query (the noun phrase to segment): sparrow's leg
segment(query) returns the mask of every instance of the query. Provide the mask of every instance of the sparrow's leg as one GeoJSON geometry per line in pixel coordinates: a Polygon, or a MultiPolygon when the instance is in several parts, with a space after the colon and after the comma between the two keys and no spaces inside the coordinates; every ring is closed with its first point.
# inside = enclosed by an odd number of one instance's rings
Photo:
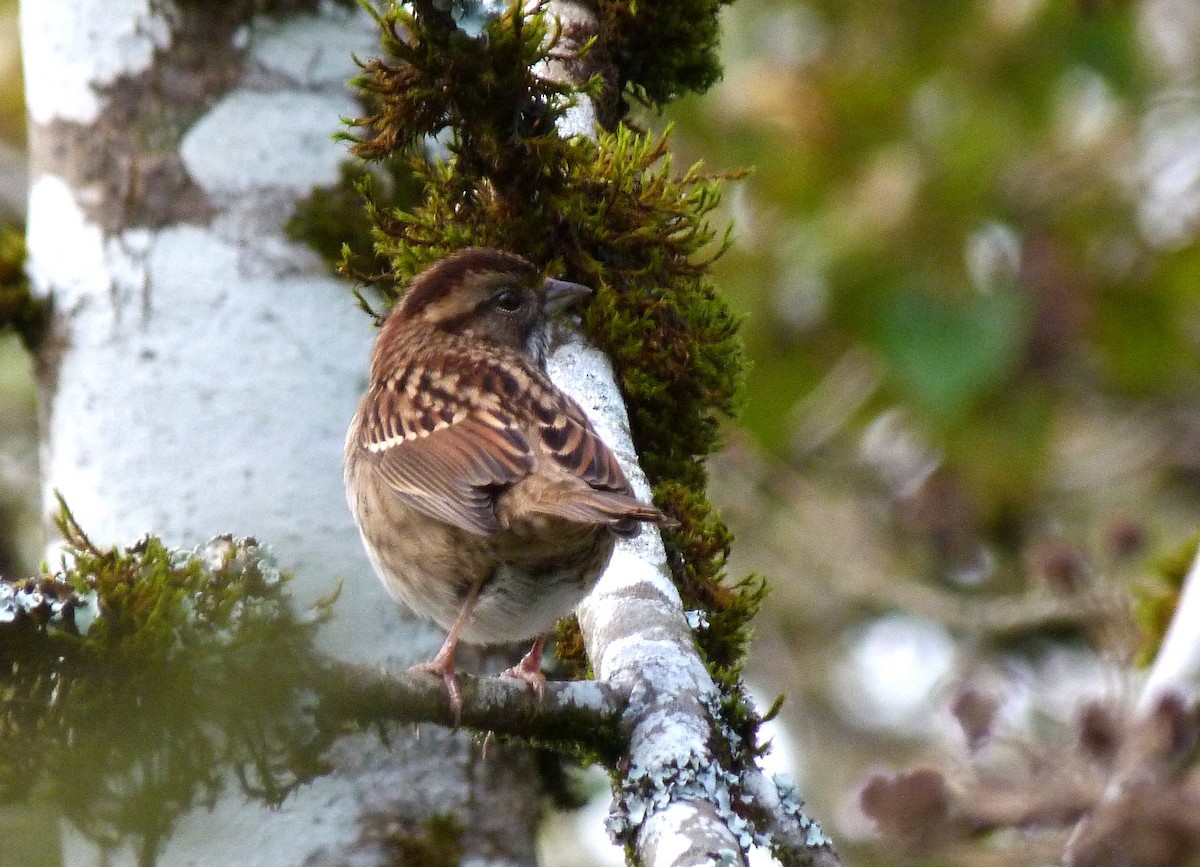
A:
{"type": "Polygon", "coordinates": [[[409,668],[409,672],[429,672],[440,676],[446,687],[456,729],[461,721],[462,701],[458,683],[455,672],[455,656],[460,634],[470,620],[483,580],[473,582],[456,618],[452,624],[442,645],[434,657],[425,662],[414,665],[409,668]]]}
{"type": "Polygon", "coordinates": [[[518,664],[502,672],[500,676],[520,679],[525,681],[533,690],[540,700],[545,691],[546,679],[541,669],[542,663],[542,656],[546,638],[545,634],[536,636],[531,649],[518,664]]]}

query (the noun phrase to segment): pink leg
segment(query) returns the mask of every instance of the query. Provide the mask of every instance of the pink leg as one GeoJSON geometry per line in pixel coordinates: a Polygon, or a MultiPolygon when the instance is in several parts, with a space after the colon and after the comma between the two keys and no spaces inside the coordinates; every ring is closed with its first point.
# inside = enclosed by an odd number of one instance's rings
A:
{"type": "Polygon", "coordinates": [[[510,668],[501,673],[501,677],[509,677],[524,680],[533,690],[540,700],[545,691],[546,679],[541,670],[543,652],[546,638],[544,634],[536,637],[531,649],[516,666],[510,668]]]}
{"type": "Polygon", "coordinates": [[[462,700],[455,672],[455,656],[460,634],[470,619],[482,581],[477,581],[472,586],[459,612],[438,652],[429,660],[409,667],[409,672],[429,672],[440,676],[446,687],[456,729],[461,721],[462,700]]]}

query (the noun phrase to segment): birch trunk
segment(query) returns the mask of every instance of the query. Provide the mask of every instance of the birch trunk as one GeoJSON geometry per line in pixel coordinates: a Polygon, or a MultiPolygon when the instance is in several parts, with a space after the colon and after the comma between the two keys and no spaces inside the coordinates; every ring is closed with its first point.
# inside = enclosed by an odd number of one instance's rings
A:
{"type": "MultiPolygon", "coordinates": [[[[404,617],[373,578],[344,503],[339,465],[344,431],[364,382],[371,324],[310,250],[287,239],[282,229],[297,201],[315,185],[335,183],[344,148],[330,140],[340,118],[359,113],[344,82],[355,72],[350,55],[369,56],[377,40],[368,15],[321,3],[316,13],[254,18],[255,3],[173,5],[145,0],[26,0],[21,7],[32,164],[28,226],[29,268],[36,291],[54,300],[52,335],[40,352],[42,466],[47,509],[58,489],[94,541],[127,544],[150,530],[174,546],[189,547],[221,532],[256,536],[272,545],[282,567],[293,571],[300,606],[345,583],[320,649],[346,660],[404,665],[435,650],[441,635],[404,617]]],[[[537,780],[525,754],[494,748],[479,759],[465,736],[430,727],[396,734],[387,748],[373,735],[348,737],[338,745],[335,772],[306,787],[275,811],[245,799],[232,784],[214,810],[187,815],[160,854],[159,864],[316,865],[393,863],[396,838],[419,832],[422,819],[453,813],[464,828],[465,856],[474,863],[531,864],[537,780]]],[[[133,850],[106,854],[68,828],[63,861],[70,865],[134,863],[133,850]]]]}

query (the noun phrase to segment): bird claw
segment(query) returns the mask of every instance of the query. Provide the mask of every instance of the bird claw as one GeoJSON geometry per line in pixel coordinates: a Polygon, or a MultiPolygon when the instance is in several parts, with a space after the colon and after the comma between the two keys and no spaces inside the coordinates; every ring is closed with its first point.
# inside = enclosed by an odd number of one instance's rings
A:
{"type": "Polygon", "coordinates": [[[536,637],[530,650],[523,657],[518,664],[502,672],[500,676],[518,679],[525,681],[533,691],[539,702],[544,696],[547,681],[542,671],[542,656],[546,638],[542,633],[536,637]]]}
{"type": "Polygon", "coordinates": [[[502,672],[500,676],[522,680],[528,684],[535,694],[539,701],[544,697],[547,681],[546,677],[539,671],[535,672],[531,672],[519,666],[515,666],[502,672]]]}
{"type": "Polygon", "coordinates": [[[439,676],[445,686],[453,719],[453,725],[456,729],[460,727],[462,712],[462,702],[461,693],[456,674],[453,668],[453,662],[448,667],[438,656],[432,659],[412,666],[407,670],[411,673],[427,673],[439,676]]]}

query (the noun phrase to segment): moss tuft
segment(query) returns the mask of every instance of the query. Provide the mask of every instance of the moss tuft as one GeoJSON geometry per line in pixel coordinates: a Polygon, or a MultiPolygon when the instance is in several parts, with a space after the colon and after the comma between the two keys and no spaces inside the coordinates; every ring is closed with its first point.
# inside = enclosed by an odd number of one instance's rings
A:
{"type": "Polygon", "coordinates": [[[647,104],[661,105],[689,92],[704,92],[720,79],[722,71],[717,55],[720,9],[732,0],[676,0],[672,2],[638,2],[634,0],[600,0],[601,32],[605,34],[605,44],[618,71],[619,90],[647,104]]]}
{"type": "Polygon", "coordinates": [[[10,799],[34,793],[53,802],[75,825],[104,845],[137,839],[146,861],[183,811],[215,800],[227,771],[233,769],[246,792],[273,804],[324,769],[320,755],[342,728],[324,723],[309,702],[325,674],[310,645],[319,617],[300,618],[292,610],[284,590],[287,579],[254,539],[215,538],[193,553],[173,551],[149,536],[127,549],[94,546],[63,504],[58,521],[67,552],[61,571],[25,581],[0,583],[0,755],[0,794],[10,799]]]}
{"type": "Polygon", "coordinates": [[[355,154],[371,161],[391,157],[448,128],[456,133],[448,147],[467,169],[481,157],[488,170],[497,170],[510,185],[537,178],[545,161],[527,158],[543,145],[553,147],[556,137],[553,124],[572,96],[571,88],[533,76],[530,69],[558,45],[543,13],[526,14],[520,4],[511,5],[505,14],[488,23],[483,34],[474,38],[456,27],[451,14],[428,0],[417,0],[412,13],[397,5],[379,17],[387,59],[374,58],[362,65],[363,73],[353,81],[375,110],[354,125],[367,135],[352,138],[355,154]]]}

